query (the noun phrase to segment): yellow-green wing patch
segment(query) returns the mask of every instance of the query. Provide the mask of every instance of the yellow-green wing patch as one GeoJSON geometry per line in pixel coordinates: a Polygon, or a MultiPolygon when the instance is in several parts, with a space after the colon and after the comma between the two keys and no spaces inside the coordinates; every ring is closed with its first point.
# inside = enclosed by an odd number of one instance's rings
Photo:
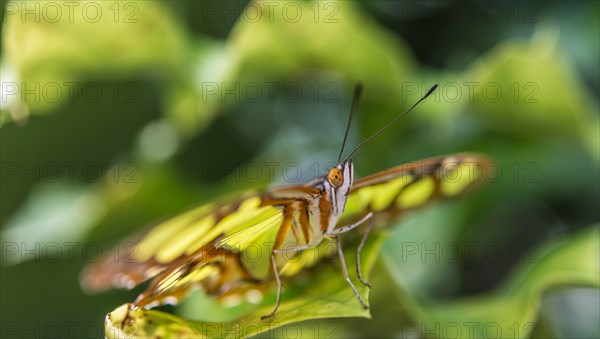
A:
{"type": "MultiPolygon", "coordinates": [[[[263,236],[266,233],[278,228],[281,224],[283,220],[283,214],[281,209],[269,206],[258,209],[250,213],[253,217],[248,220],[243,222],[239,225],[225,234],[227,236],[214,246],[218,248],[223,247],[236,251],[241,251],[246,250],[249,245],[262,245],[257,243],[257,240],[263,236]]],[[[266,239],[260,239],[261,242],[266,239]]]]}
{"type": "Polygon", "coordinates": [[[177,244],[173,239],[177,240],[182,232],[190,232],[195,229],[200,225],[203,229],[206,222],[204,217],[214,210],[214,204],[208,204],[196,208],[172,218],[158,225],[154,228],[139,242],[136,257],[139,260],[148,260],[157,253],[159,248],[169,247],[165,245],[165,240],[169,239],[171,242],[170,246],[177,246],[177,244]]]}
{"type": "Polygon", "coordinates": [[[470,190],[479,184],[483,178],[482,172],[490,162],[486,157],[476,154],[458,154],[449,156],[434,158],[399,166],[358,180],[354,183],[351,193],[348,198],[345,211],[341,219],[342,221],[354,218],[358,215],[363,215],[370,212],[377,214],[394,213],[421,207],[434,200],[456,197],[470,190]]]}
{"type": "Polygon", "coordinates": [[[115,260],[113,255],[86,268],[82,274],[81,283],[84,289],[91,292],[96,292],[112,287],[129,289],[146,280],[160,274],[176,261],[183,259],[195,254],[201,247],[216,240],[220,236],[233,234],[232,230],[241,230],[245,225],[253,226],[252,218],[263,218],[268,211],[270,217],[277,211],[272,207],[260,207],[262,199],[254,195],[229,203],[211,203],[191,209],[156,225],[142,237],[129,243],[132,246],[123,246],[118,256],[119,260],[115,260]]]}

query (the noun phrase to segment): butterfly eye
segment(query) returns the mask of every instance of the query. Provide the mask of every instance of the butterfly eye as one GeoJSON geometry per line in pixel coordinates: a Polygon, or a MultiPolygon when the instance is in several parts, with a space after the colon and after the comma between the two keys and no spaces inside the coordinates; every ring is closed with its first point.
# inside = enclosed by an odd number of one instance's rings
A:
{"type": "Polygon", "coordinates": [[[327,178],[329,182],[333,187],[338,188],[344,183],[344,180],[342,172],[339,168],[338,169],[337,167],[330,170],[327,176],[327,178]]]}

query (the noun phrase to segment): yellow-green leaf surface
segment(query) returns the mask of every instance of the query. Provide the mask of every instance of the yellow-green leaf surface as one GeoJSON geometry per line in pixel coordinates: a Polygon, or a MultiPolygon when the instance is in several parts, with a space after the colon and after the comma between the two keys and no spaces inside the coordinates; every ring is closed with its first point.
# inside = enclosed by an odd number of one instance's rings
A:
{"type": "MultiPolygon", "coordinates": [[[[186,45],[186,37],[181,25],[164,5],[155,1],[133,1],[124,3],[102,1],[91,3],[86,2],[54,3],[52,9],[63,13],[50,23],[32,20],[21,20],[22,13],[18,12],[8,16],[2,38],[6,60],[18,73],[19,82],[23,81],[27,89],[38,88],[42,90],[48,86],[60,86],[59,90],[66,93],[69,89],[64,83],[79,81],[87,76],[93,79],[104,79],[112,75],[126,76],[150,69],[172,71],[181,67],[185,57],[186,45]],[[70,6],[78,9],[77,14],[68,15],[70,6]],[[84,15],[79,15],[82,8],[84,15]]],[[[28,100],[27,104],[39,112],[45,112],[55,104],[64,101],[68,95],[56,95],[61,100],[28,100]]],[[[25,6],[16,6],[16,9],[24,10],[25,6]]],[[[31,9],[41,10],[32,4],[31,9]]],[[[56,91],[55,87],[47,90],[56,91]]]]}
{"type": "MultiPolygon", "coordinates": [[[[337,82],[340,75],[347,79],[349,83],[363,82],[368,90],[365,94],[364,100],[376,106],[383,112],[392,111],[398,108],[398,100],[389,101],[389,98],[401,98],[403,90],[402,83],[412,79],[415,67],[414,57],[405,42],[393,36],[361,11],[360,5],[353,1],[303,1],[293,3],[300,15],[291,18],[292,12],[270,11],[271,2],[258,0],[250,3],[241,18],[256,16],[256,10],[271,14],[259,16],[259,20],[241,20],[233,29],[227,44],[237,57],[236,67],[238,71],[236,79],[242,89],[246,83],[269,81],[288,77],[293,79],[306,72],[306,64],[315,75],[326,83],[337,82]]],[[[319,100],[324,100],[327,94],[321,93],[319,100]]]]}
{"type": "MultiPolygon", "coordinates": [[[[420,299],[407,290],[402,292],[412,311],[415,318],[414,328],[404,328],[406,332],[430,331],[440,337],[527,337],[533,330],[537,320],[540,300],[545,293],[561,287],[578,286],[600,287],[600,230],[598,226],[594,226],[567,238],[547,244],[542,248],[537,260],[530,262],[523,262],[508,281],[503,286],[485,295],[443,303],[420,299]]],[[[396,275],[395,279],[401,282],[402,278],[396,275]]]]}
{"type": "Polygon", "coordinates": [[[471,68],[466,72],[465,83],[470,82],[475,88],[472,106],[476,113],[482,115],[497,128],[529,136],[545,136],[554,139],[558,136],[575,138],[586,144],[593,152],[594,157],[598,155],[598,107],[567,60],[567,56],[558,46],[558,29],[540,27],[531,41],[514,40],[505,42],[472,64],[471,68]]]}
{"type": "MultiPolygon", "coordinates": [[[[123,305],[107,315],[105,325],[107,338],[135,338],[160,337],[180,338],[193,337],[233,337],[237,338],[251,336],[292,323],[313,319],[352,317],[370,317],[370,312],[361,307],[344,278],[337,262],[322,265],[308,281],[284,281],[284,291],[279,309],[272,319],[261,320],[261,316],[269,313],[274,305],[274,293],[249,314],[234,322],[221,323],[186,320],[164,312],[152,310],[138,310],[126,312],[128,304],[123,305]]],[[[363,272],[367,277],[377,257],[383,237],[376,234],[370,237],[362,252],[362,266],[363,272]]],[[[356,277],[354,254],[354,247],[348,246],[345,251],[346,260],[350,275],[362,298],[368,303],[368,288],[361,284],[356,277]]]]}

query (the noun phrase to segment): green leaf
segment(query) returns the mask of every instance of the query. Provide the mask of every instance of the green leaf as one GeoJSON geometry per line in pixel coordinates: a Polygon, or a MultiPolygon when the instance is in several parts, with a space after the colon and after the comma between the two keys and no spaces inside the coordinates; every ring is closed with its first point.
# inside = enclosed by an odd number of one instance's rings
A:
{"type": "MultiPolygon", "coordinates": [[[[179,69],[184,58],[186,37],[181,24],[177,22],[176,17],[159,2],[136,1],[120,5],[114,2],[100,2],[89,4],[75,4],[73,14],[67,15],[70,6],[57,3],[54,7],[63,13],[56,21],[49,24],[44,20],[21,20],[25,6],[17,6],[18,11],[7,17],[3,40],[7,59],[18,72],[21,80],[28,82],[32,89],[37,81],[43,84],[74,80],[85,74],[91,74],[105,78],[109,75],[143,71],[155,67],[168,70],[179,69]]],[[[43,9],[33,6],[37,16],[44,16],[43,9]]]]}
{"type": "Polygon", "coordinates": [[[295,6],[300,14],[297,19],[289,17],[285,11],[269,9],[273,5],[266,1],[254,1],[246,9],[242,17],[254,15],[258,8],[263,10],[257,21],[241,20],[234,28],[230,37],[230,46],[240,55],[239,68],[251,74],[271,75],[277,77],[287,74],[292,75],[304,69],[307,64],[316,69],[324,69],[343,72],[353,80],[359,80],[368,83],[373,82],[371,91],[376,92],[373,87],[381,87],[384,91],[387,86],[399,85],[398,80],[412,73],[414,62],[412,54],[404,43],[388,33],[369,17],[362,13],[358,5],[351,1],[299,1],[295,6]],[[377,84],[378,80],[384,83],[377,84]]]}
{"type": "MultiPolygon", "coordinates": [[[[166,91],[181,92],[187,71],[183,71],[188,57],[188,37],[181,22],[164,4],[154,1],[139,1],[117,2],[100,1],[91,3],[55,3],[47,8],[45,4],[30,7],[11,5],[15,12],[7,15],[3,35],[3,62],[8,71],[15,73],[16,92],[8,97],[13,119],[27,120],[28,114],[44,114],[56,112],[69,101],[73,101],[88,82],[106,79],[113,80],[152,76],[157,76],[166,84],[166,91]],[[23,12],[27,8],[27,15],[45,18],[41,20],[23,20],[23,12]],[[47,17],[47,11],[61,13],[55,19],[47,17]],[[28,91],[37,95],[22,94],[28,91]]],[[[113,93],[109,94],[110,88],[97,88],[98,84],[93,84],[94,90],[101,91],[104,96],[112,98],[113,93]]]]}
{"type": "MultiPolygon", "coordinates": [[[[527,337],[535,327],[540,300],[545,293],[556,288],[570,286],[587,286],[600,287],[600,260],[598,256],[600,241],[600,230],[597,225],[568,238],[546,244],[537,256],[540,259],[521,263],[519,268],[506,283],[489,294],[447,302],[440,302],[418,297],[409,290],[400,291],[413,311],[416,321],[411,328],[403,327],[406,332],[430,331],[444,337],[527,337]]],[[[402,280],[396,273],[396,280],[402,280]]]]}
{"type": "Polygon", "coordinates": [[[566,55],[558,46],[558,28],[547,26],[540,26],[531,41],[509,40],[499,45],[475,62],[466,73],[465,83],[469,82],[474,86],[474,96],[471,101],[471,108],[477,114],[485,116],[486,122],[493,124],[494,128],[530,137],[543,137],[555,140],[557,136],[574,138],[585,144],[597,159],[598,153],[598,109],[591,94],[584,86],[573,67],[568,61],[566,55]]]}
{"type": "MultiPolygon", "coordinates": [[[[261,320],[261,316],[270,312],[275,304],[273,294],[251,313],[236,321],[223,323],[186,320],[164,312],[153,310],[134,310],[127,313],[127,304],[121,306],[106,316],[105,329],[108,338],[134,338],[161,337],[180,338],[196,336],[220,338],[225,337],[248,337],[292,323],[313,319],[352,317],[370,318],[370,311],[362,309],[339,269],[333,269],[331,263],[321,265],[309,281],[302,282],[301,279],[295,279],[285,284],[280,307],[272,319],[261,320]]],[[[372,234],[362,250],[362,266],[363,272],[367,277],[377,257],[383,238],[380,234],[372,234]]],[[[368,288],[360,283],[356,277],[356,270],[353,246],[345,246],[346,261],[351,279],[362,297],[368,303],[368,288]]]]}

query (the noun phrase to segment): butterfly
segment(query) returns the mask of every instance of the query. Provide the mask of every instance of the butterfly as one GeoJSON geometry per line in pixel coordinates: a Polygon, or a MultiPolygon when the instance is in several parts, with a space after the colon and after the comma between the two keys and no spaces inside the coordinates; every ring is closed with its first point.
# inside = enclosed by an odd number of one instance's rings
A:
{"type": "Polygon", "coordinates": [[[333,253],[323,250],[325,245],[333,244],[339,258],[343,276],[362,308],[368,308],[349,276],[341,244],[341,235],[363,225],[364,230],[356,251],[356,273],[360,282],[371,287],[361,274],[360,258],[361,250],[372,228],[386,226],[406,212],[421,207],[432,201],[456,197],[470,191],[482,182],[483,172],[490,160],[486,156],[473,153],[463,153],[432,158],[399,166],[355,180],[352,154],[411,111],[437,88],[436,84],[410,108],[358,145],[342,160],[342,156],[355,110],[362,92],[360,83],[355,89],[351,110],[337,166],[330,169],[327,174],[305,184],[284,186],[241,195],[235,199],[199,206],[156,225],[136,241],[135,245],[123,250],[118,256],[125,259],[117,262],[111,257],[87,268],[82,275],[81,285],[88,291],[98,291],[113,287],[130,289],[145,281],[152,279],[148,286],[129,307],[133,309],[141,308],[148,309],[163,304],[175,304],[186,296],[192,287],[200,286],[207,294],[217,298],[223,298],[260,285],[277,283],[277,297],[272,311],[261,318],[274,317],[281,302],[282,277],[290,277],[333,253]]]}

